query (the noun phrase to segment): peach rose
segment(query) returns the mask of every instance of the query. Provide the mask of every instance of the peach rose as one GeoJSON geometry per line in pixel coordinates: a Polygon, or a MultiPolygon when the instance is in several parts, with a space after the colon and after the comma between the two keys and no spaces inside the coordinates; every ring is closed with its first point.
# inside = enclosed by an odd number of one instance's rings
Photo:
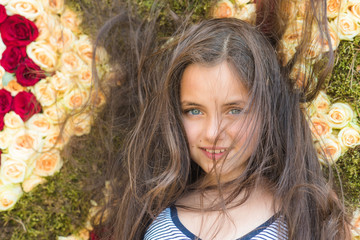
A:
{"type": "Polygon", "coordinates": [[[336,103],[331,106],[327,116],[329,123],[329,125],[333,128],[341,129],[345,126],[352,120],[354,115],[353,111],[349,105],[345,103],[336,103]]]}
{"type": "Polygon", "coordinates": [[[314,118],[313,116],[310,120],[311,121],[310,126],[313,136],[316,139],[324,139],[325,137],[330,135],[332,131],[332,129],[326,119],[326,117],[320,114],[316,114],[314,118]]]}
{"type": "Polygon", "coordinates": [[[93,82],[92,75],[92,71],[91,67],[84,65],[81,70],[80,73],[79,78],[77,79],[81,86],[83,86],[85,88],[89,88],[91,87],[93,82]]]}
{"type": "Polygon", "coordinates": [[[222,0],[217,3],[213,11],[213,17],[218,18],[224,18],[233,17],[235,12],[235,9],[233,4],[228,0],[222,0]]]}
{"type": "Polygon", "coordinates": [[[58,126],[53,126],[47,134],[44,140],[43,152],[44,151],[48,151],[53,148],[55,148],[61,150],[62,150],[65,145],[69,141],[70,137],[65,131],[60,132],[60,127],[58,126]]]}
{"type": "Polygon", "coordinates": [[[89,134],[91,129],[92,121],[93,121],[92,116],[90,113],[91,112],[85,112],[78,114],[70,118],[66,125],[66,132],[68,133],[73,132],[71,133],[77,136],[81,136],[85,134],[89,134]]]}
{"type": "Polygon", "coordinates": [[[71,89],[73,86],[72,80],[71,82],[70,80],[72,79],[70,75],[71,74],[68,74],[57,71],[53,76],[49,78],[49,80],[54,89],[59,92],[63,92],[67,90],[67,89],[71,89]]]}
{"type": "Polygon", "coordinates": [[[320,91],[317,97],[316,97],[312,103],[314,106],[317,112],[323,113],[327,113],[329,109],[330,105],[330,101],[329,98],[324,91],[320,91]]]}
{"type": "Polygon", "coordinates": [[[62,104],[60,104],[56,103],[48,107],[44,107],[43,110],[43,114],[45,114],[50,120],[53,124],[63,123],[66,117],[66,110],[62,104]]]}
{"type": "Polygon", "coordinates": [[[42,184],[46,182],[46,179],[43,178],[34,174],[32,174],[32,175],[25,179],[22,183],[22,187],[23,191],[27,193],[29,192],[37,186],[37,185],[42,184]]]}
{"type": "Polygon", "coordinates": [[[327,0],[327,14],[328,18],[334,18],[338,16],[339,14],[341,5],[345,5],[339,0],[327,0]]]}
{"type": "Polygon", "coordinates": [[[43,79],[36,84],[33,89],[33,92],[36,97],[36,98],[40,103],[43,106],[49,106],[55,103],[57,99],[56,96],[56,91],[52,85],[48,83],[49,82],[45,79],[43,79]]]}
{"type": "Polygon", "coordinates": [[[351,3],[349,1],[348,5],[349,3],[348,7],[349,11],[355,18],[358,23],[360,22],[360,2],[356,1],[357,2],[351,3]]]}
{"type": "Polygon", "coordinates": [[[282,61],[283,65],[287,65],[285,64],[292,58],[296,51],[296,47],[298,46],[301,36],[302,38],[302,33],[303,21],[304,20],[299,20],[301,19],[290,22],[281,40],[280,41],[280,47],[279,51],[282,57],[282,61]]]}
{"type": "Polygon", "coordinates": [[[95,106],[95,108],[101,108],[106,102],[106,98],[103,92],[99,90],[100,91],[94,91],[90,93],[90,97],[92,106],[95,106]]]}
{"type": "Polygon", "coordinates": [[[56,14],[57,14],[61,13],[64,9],[64,0],[42,0],[42,2],[45,8],[50,10],[52,12],[56,14]]]}
{"type": "Polygon", "coordinates": [[[68,8],[67,7],[63,13],[62,13],[61,17],[61,21],[62,25],[68,28],[74,32],[78,32],[79,26],[81,22],[81,20],[77,15],[77,14],[68,8]]]}
{"type": "Polygon", "coordinates": [[[27,161],[35,154],[39,151],[41,150],[42,142],[41,136],[37,133],[33,131],[27,130],[22,130],[20,131],[19,131],[14,135],[12,140],[9,146],[8,151],[9,157],[19,160],[27,161]]]}
{"type": "Polygon", "coordinates": [[[60,25],[60,19],[58,16],[44,12],[39,15],[35,22],[36,27],[37,26],[39,33],[37,40],[48,40],[52,35],[55,28],[60,25]]]}
{"type": "Polygon", "coordinates": [[[61,101],[64,105],[66,109],[72,110],[80,108],[84,106],[88,100],[89,96],[89,95],[88,91],[80,89],[81,88],[75,88],[68,91],[64,94],[64,98],[61,101]]]}
{"type": "Polygon", "coordinates": [[[3,153],[2,158],[4,158],[1,162],[1,171],[0,173],[1,179],[4,184],[19,183],[23,182],[26,173],[27,167],[27,166],[25,162],[21,160],[16,160],[9,158],[4,154],[3,153]]]}
{"type": "Polygon", "coordinates": [[[360,33],[360,29],[358,24],[357,24],[353,15],[345,12],[340,14],[339,18],[336,19],[333,24],[336,24],[338,31],[338,35],[340,40],[347,40],[352,41],[354,37],[360,33]]]}
{"type": "Polygon", "coordinates": [[[75,40],[76,38],[72,31],[68,28],[60,26],[57,26],[52,30],[51,35],[49,38],[49,41],[53,48],[57,51],[61,53],[67,50],[71,47],[71,45],[75,40]]]}
{"type": "Polygon", "coordinates": [[[315,148],[318,154],[319,161],[323,163],[324,165],[327,161],[331,164],[337,161],[341,155],[342,153],[342,149],[340,143],[335,136],[332,135],[328,137],[323,139],[322,140],[315,143],[315,148]]]}
{"type": "Polygon", "coordinates": [[[4,88],[8,91],[10,92],[13,97],[17,95],[18,93],[26,90],[26,87],[24,87],[17,82],[16,78],[15,78],[10,81],[9,82],[4,88]]]}
{"type": "Polygon", "coordinates": [[[21,188],[19,184],[11,184],[7,185],[4,185],[0,186],[0,211],[5,211],[11,209],[22,195],[23,193],[21,188]]]}
{"type": "MultiPolygon", "coordinates": [[[[360,236],[360,209],[357,209],[353,214],[352,225],[355,227],[357,231],[353,230],[352,229],[353,237],[357,237],[360,236]]],[[[354,240],[356,239],[358,238],[354,238],[354,240]]]]}
{"type": "Polygon", "coordinates": [[[21,15],[30,20],[33,21],[43,12],[43,7],[41,3],[35,0],[10,0],[6,6],[7,13],[10,15],[18,14],[21,15]]]}
{"type": "Polygon", "coordinates": [[[52,175],[60,170],[63,164],[63,161],[58,150],[54,149],[50,150],[52,151],[43,152],[36,160],[35,167],[33,173],[38,175],[41,176],[52,176],[52,175]]]}
{"type": "Polygon", "coordinates": [[[252,24],[254,24],[256,19],[256,4],[246,4],[248,5],[244,5],[241,9],[237,10],[234,16],[235,17],[242,20],[252,24]]]}
{"type": "Polygon", "coordinates": [[[307,82],[307,76],[309,73],[311,69],[310,70],[310,66],[307,66],[303,63],[297,62],[294,66],[290,74],[290,78],[293,80],[296,80],[297,86],[300,87],[304,87],[304,86],[307,82]]]}
{"type": "Polygon", "coordinates": [[[52,126],[49,118],[45,115],[41,113],[37,113],[39,114],[35,114],[25,123],[27,129],[35,131],[41,136],[46,136],[51,128],[52,126]]]}
{"type": "Polygon", "coordinates": [[[88,64],[90,65],[92,61],[93,51],[92,43],[90,41],[89,37],[86,35],[81,35],[78,40],[74,42],[74,48],[75,50],[83,61],[88,64]]]}
{"type": "Polygon", "coordinates": [[[359,126],[355,127],[350,126],[348,127],[342,128],[338,134],[338,138],[340,143],[344,148],[349,147],[349,148],[353,148],[358,145],[360,145],[360,131],[359,133],[360,128],[359,126]]]}
{"type": "Polygon", "coordinates": [[[56,52],[54,52],[52,47],[44,40],[39,40],[41,41],[36,41],[29,44],[27,47],[26,51],[28,56],[41,68],[46,71],[54,71],[57,65],[57,56],[56,52]]]}
{"type": "Polygon", "coordinates": [[[62,72],[71,74],[75,75],[80,73],[81,69],[84,64],[83,62],[75,52],[70,51],[68,52],[63,53],[60,59],[60,63],[61,69],[62,72]]]}
{"type": "Polygon", "coordinates": [[[5,114],[4,118],[4,122],[6,127],[12,129],[17,129],[24,128],[24,123],[20,116],[13,111],[11,111],[6,114],[5,114]]]}

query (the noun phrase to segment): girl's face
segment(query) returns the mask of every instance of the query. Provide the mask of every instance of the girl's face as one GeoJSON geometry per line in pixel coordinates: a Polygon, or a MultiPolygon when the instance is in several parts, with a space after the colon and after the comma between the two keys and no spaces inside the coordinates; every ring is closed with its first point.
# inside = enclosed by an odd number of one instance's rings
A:
{"type": "Polygon", "coordinates": [[[248,102],[249,94],[246,88],[231,69],[226,61],[211,67],[198,64],[191,64],[185,70],[181,81],[180,98],[183,115],[183,120],[192,160],[196,162],[206,173],[214,174],[214,169],[221,177],[221,181],[234,179],[242,173],[245,163],[255,149],[255,143],[257,139],[257,131],[255,125],[251,120],[252,112],[244,109],[248,102]]]}

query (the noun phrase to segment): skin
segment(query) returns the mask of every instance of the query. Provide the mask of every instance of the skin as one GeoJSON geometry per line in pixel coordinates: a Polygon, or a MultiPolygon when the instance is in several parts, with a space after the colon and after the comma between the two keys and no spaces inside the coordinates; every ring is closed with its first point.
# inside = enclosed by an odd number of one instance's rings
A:
{"type": "Polygon", "coordinates": [[[222,181],[228,181],[238,176],[243,172],[244,164],[255,148],[256,137],[256,128],[255,124],[251,122],[252,114],[247,108],[249,100],[249,94],[247,89],[234,73],[226,62],[223,62],[214,66],[206,66],[198,64],[192,64],[185,69],[181,82],[180,97],[183,115],[183,122],[190,149],[191,158],[207,173],[216,176],[215,171],[220,176],[222,181]]]}
{"type": "MultiPolygon", "coordinates": [[[[256,148],[257,132],[256,124],[252,122],[252,113],[248,110],[249,98],[248,90],[233,71],[227,62],[223,62],[214,66],[206,66],[198,64],[189,65],[185,70],[181,82],[180,97],[183,114],[183,122],[190,149],[191,158],[207,173],[215,179],[218,174],[220,181],[227,181],[239,176],[243,171],[247,160],[256,148]]],[[[259,185],[251,194],[245,203],[238,206],[227,208],[225,217],[222,211],[196,211],[178,207],[178,215],[181,222],[188,230],[203,239],[236,239],[250,232],[270,218],[275,212],[272,207],[273,195],[259,185]]],[[[177,204],[201,209],[212,206],[214,202],[221,201],[217,191],[209,191],[202,194],[195,192],[187,195],[178,200],[177,204]]],[[[241,200],[244,195],[240,194],[234,203],[241,200]]]]}

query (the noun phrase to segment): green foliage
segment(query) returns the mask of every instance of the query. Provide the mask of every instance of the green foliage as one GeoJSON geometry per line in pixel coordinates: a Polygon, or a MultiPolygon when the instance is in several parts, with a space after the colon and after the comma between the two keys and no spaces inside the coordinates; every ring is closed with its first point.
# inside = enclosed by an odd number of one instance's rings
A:
{"type": "MultiPolygon", "coordinates": [[[[360,48],[359,50],[360,37],[356,37],[353,42],[345,41],[341,41],[337,51],[337,54],[333,73],[326,87],[326,91],[332,98],[333,102],[345,102],[350,104],[357,114],[357,118],[360,119],[360,48]]],[[[359,207],[360,203],[360,147],[357,147],[346,152],[338,161],[338,170],[342,181],[343,189],[346,201],[350,206],[355,207],[355,206],[359,207]]]]}

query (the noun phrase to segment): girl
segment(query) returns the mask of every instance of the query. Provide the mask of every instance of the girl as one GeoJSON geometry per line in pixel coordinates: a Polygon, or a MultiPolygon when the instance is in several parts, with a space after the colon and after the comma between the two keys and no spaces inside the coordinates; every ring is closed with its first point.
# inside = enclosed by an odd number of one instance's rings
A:
{"type": "MultiPolygon", "coordinates": [[[[110,167],[111,190],[101,223],[106,231],[101,235],[105,239],[315,239],[350,239],[349,229],[342,204],[324,177],[312,143],[311,133],[300,101],[309,100],[307,88],[299,89],[288,77],[289,68],[280,66],[273,46],[256,28],[236,19],[212,19],[193,25],[158,47],[150,36],[154,34],[154,26],[151,22],[136,28],[136,23],[126,14],[121,14],[102,28],[105,34],[113,28],[114,22],[121,23],[121,35],[131,37],[119,40],[119,58],[114,51],[111,56],[114,62],[120,59],[126,60],[113,65],[119,87],[112,89],[110,106],[111,136],[121,136],[121,148],[117,150],[109,148],[110,158],[114,160],[110,167]]],[[[317,86],[310,78],[307,83],[316,85],[315,89],[322,83],[321,76],[317,86]]]]}

